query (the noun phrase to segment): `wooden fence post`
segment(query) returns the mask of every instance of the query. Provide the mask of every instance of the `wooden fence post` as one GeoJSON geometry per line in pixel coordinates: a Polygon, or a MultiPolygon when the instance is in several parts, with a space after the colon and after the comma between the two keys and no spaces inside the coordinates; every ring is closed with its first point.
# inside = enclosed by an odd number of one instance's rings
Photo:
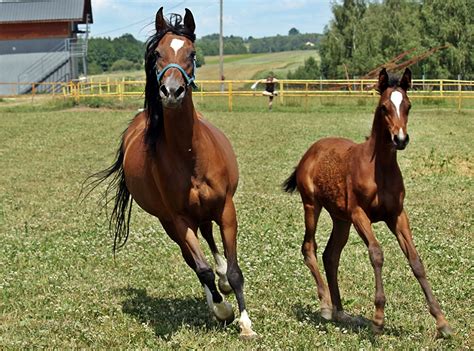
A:
{"type": "Polygon", "coordinates": [[[309,84],[307,81],[305,84],[305,110],[307,113],[308,109],[308,88],[309,84]]]}
{"type": "Polygon", "coordinates": [[[280,81],[280,93],[279,91],[280,97],[280,103],[283,104],[284,99],[283,101],[284,90],[283,92],[284,88],[284,85],[282,81],[280,81]]]}
{"type": "Polygon", "coordinates": [[[229,81],[228,84],[228,102],[229,112],[232,112],[233,110],[233,100],[232,102],[233,94],[232,85],[232,81],[229,81]]]}
{"type": "Polygon", "coordinates": [[[462,89],[459,75],[458,77],[458,113],[462,112],[461,111],[462,97],[462,89]]]}
{"type": "Polygon", "coordinates": [[[124,96],[125,80],[125,76],[124,78],[123,76],[122,81],[120,85],[120,101],[123,102],[124,96]]]}

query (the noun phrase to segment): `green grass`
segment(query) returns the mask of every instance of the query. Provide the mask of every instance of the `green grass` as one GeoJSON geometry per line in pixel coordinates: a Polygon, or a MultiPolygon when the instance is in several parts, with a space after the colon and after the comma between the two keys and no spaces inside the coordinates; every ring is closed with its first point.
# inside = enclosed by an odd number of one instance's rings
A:
{"type": "MultiPolygon", "coordinates": [[[[324,136],[341,135],[361,142],[370,130],[374,102],[315,101],[307,114],[297,104],[277,105],[272,113],[267,112],[265,98],[251,107],[240,101],[234,113],[223,112],[226,103],[196,100],[206,117],[227,133],[238,156],[241,178],[236,198],[239,224],[239,259],[246,281],[245,289],[249,313],[260,339],[246,343],[239,340],[236,324],[222,329],[209,318],[202,289],[193,272],[186,266],[178,248],[164,233],[157,220],[135,207],[132,217],[130,241],[114,260],[111,251],[112,239],[108,230],[105,211],[97,205],[100,195],[97,191],[83,202],[77,201],[82,181],[90,174],[111,164],[122,131],[134,114],[134,110],[67,108],[60,105],[53,110],[1,108],[0,124],[0,349],[34,348],[223,349],[402,349],[460,349],[473,347],[472,297],[474,293],[473,220],[472,202],[474,169],[473,110],[457,113],[450,109],[422,105],[414,100],[409,127],[411,145],[398,155],[407,190],[406,204],[418,249],[423,259],[434,291],[457,334],[450,340],[434,340],[435,324],[427,309],[424,297],[394,238],[383,225],[376,225],[375,230],[385,253],[384,278],[387,301],[385,334],[375,337],[368,329],[354,330],[346,326],[321,322],[313,279],[302,261],[300,250],[304,227],[300,197],[281,193],[280,185],[312,142],[324,136]]],[[[365,247],[353,231],[341,258],[340,285],[344,305],[349,313],[371,318],[373,311],[374,285],[372,268],[365,247]]],[[[320,221],[317,237],[322,253],[330,230],[330,219],[325,213],[320,221]]],[[[236,308],[235,297],[229,299],[236,308]]]]}

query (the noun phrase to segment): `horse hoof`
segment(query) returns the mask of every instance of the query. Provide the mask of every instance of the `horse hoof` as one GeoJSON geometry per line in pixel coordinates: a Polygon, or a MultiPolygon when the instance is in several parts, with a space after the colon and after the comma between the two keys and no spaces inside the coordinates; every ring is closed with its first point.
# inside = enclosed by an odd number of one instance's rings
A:
{"type": "Polygon", "coordinates": [[[378,325],[372,322],[371,327],[373,333],[377,335],[379,335],[383,333],[384,325],[383,327],[383,323],[382,325],[378,325]]]}
{"type": "Polygon", "coordinates": [[[348,314],[343,311],[334,311],[332,315],[332,320],[342,323],[350,324],[352,323],[354,318],[352,317],[348,314]]]}
{"type": "Polygon", "coordinates": [[[437,337],[440,338],[449,338],[453,336],[454,332],[454,330],[447,324],[443,326],[439,328],[438,327],[438,332],[437,337]]]}
{"type": "Polygon", "coordinates": [[[330,308],[321,308],[320,312],[323,319],[328,321],[332,320],[332,309],[330,308]]]}
{"type": "Polygon", "coordinates": [[[260,337],[259,335],[252,330],[247,330],[249,331],[242,331],[239,336],[240,339],[243,340],[252,340],[259,339],[260,337]]]}
{"type": "Polygon", "coordinates": [[[228,295],[233,292],[233,290],[229,283],[226,281],[222,281],[219,279],[218,283],[218,287],[221,293],[225,295],[228,295]]]}
{"type": "Polygon", "coordinates": [[[230,324],[234,321],[235,317],[232,306],[231,304],[225,301],[222,302],[217,304],[214,304],[214,308],[213,309],[214,315],[218,321],[225,325],[229,325],[230,324]]]}

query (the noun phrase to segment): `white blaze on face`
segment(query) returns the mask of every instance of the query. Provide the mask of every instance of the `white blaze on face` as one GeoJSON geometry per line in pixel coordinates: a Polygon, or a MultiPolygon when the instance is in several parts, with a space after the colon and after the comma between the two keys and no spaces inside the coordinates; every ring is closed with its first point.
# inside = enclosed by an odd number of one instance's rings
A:
{"type": "Polygon", "coordinates": [[[175,56],[176,56],[179,50],[183,47],[184,43],[184,41],[183,40],[174,38],[175,39],[172,39],[170,46],[175,52],[175,56]]]}
{"type": "Polygon", "coordinates": [[[400,118],[400,107],[401,103],[403,100],[403,94],[398,91],[393,91],[391,94],[390,99],[394,106],[395,106],[397,113],[397,117],[400,118]]]}

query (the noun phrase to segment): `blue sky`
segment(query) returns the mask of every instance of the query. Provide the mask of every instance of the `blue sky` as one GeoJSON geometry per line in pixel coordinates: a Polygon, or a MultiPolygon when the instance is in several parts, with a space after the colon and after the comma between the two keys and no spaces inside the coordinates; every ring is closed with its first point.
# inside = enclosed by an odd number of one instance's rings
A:
{"type": "MultiPolygon", "coordinates": [[[[281,34],[286,35],[293,26],[303,33],[321,33],[332,17],[331,6],[332,0],[224,0],[224,35],[228,35],[261,37],[281,34]]],[[[92,0],[93,17],[94,22],[91,26],[91,35],[116,37],[124,33],[130,33],[138,39],[144,41],[153,32],[155,14],[159,7],[163,5],[165,14],[172,12],[184,14],[184,8],[188,8],[193,12],[196,23],[196,33],[198,37],[205,35],[219,32],[219,0],[167,0],[163,1],[149,0],[92,0]]]]}

